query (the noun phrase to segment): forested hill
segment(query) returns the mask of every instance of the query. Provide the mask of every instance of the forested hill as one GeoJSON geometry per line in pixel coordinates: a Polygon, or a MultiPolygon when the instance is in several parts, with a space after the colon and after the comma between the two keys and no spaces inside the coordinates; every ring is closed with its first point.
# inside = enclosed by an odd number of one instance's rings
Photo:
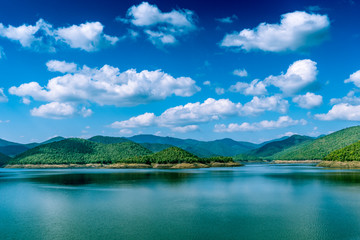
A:
{"type": "Polygon", "coordinates": [[[360,141],[357,142],[343,148],[336,150],[324,157],[324,160],[329,161],[360,161],[360,141]]]}
{"type": "Polygon", "coordinates": [[[355,126],[338,131],[317,139],[313,141],[307,141],[300,144],[286,149],[274,155],[273,154],[273,159],[286,160],[314,160],[312,159],[320,160],[322,159],[331,152],[335,150],[340,149],[356,142],[360,140],[360,126],[355,126]]]}
{"type": "Polygon", "coordinates": [[[10,161],[10,164],[76,164],[99,163],[114,163],[130,157],[151,154],[153,153],[139,144],[132,142],[128,142],[109,144],[103,144],[81,139],[72,138],[39,146],[29,150],[19,155],[10,161]]]}
{"type": "Polygon", "coordinates": [[[0,154],[0,167],[1,167],[7,164],[11,159],[11,158],[6,155],[5,155],[1,153],[0,154]]]}
{"type": "Polygon", "coordinates": [[[292,136],[280,141],[274,141],[266,144],[259,148],[249,151],[248,154],[261,157],[271,156],[275,154],[276,153],[280,152],[285,149],[302,143],[306,141],[313,140],[313,138],[306,136],[296,135],[292,135],[292,136]]]}

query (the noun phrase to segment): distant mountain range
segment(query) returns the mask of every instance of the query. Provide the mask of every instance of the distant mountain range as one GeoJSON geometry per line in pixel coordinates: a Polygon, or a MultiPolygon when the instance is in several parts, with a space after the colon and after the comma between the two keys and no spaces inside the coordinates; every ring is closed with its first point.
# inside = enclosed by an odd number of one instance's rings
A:
{"type": "MultiPolygon", "coordinates": [[[[138,135],[126,138],[122,137],[95,136],[85,140],[87,145],[91,145],[94,149],[93,154],[104,154],[105,148],[111,148],[111,151],[117,151],[116,155],[121,156],[120,152],[112,147],[119,146],[124,143],[128,143],[138,151],[144,153],[145,149],[150,153],[155,153],[160,152],[171,147],[177,147],[186,151],[200,158],[218,156],[230,156],[235,158],[235,160],[301,160],[322,159],[332,151],[343,148],[360,140],[360,126],[357,126],[344,129],[325,136],[314,138],[306,136],[295,135],[258,144],[241,141],[236,141],[228,138],[211,141],[202,141],[191,139],[182,139],[171,137],[163,137],[152,135],[138,135]],[[104,145],[112,145],[107,147],[104,145]]],[[[20,156],[24,157],[26,154],[35,156],[35,150],[42,146],[46,146],[53,143],[62,142],[66,139],[62,137],[56,137],[40,143],[21,144],[0,139],[0,161],[4,162],[7,156],[13,157],[20,156]]],[[[72,140],[67,143],[68,149],[71,150],[71,142],[76,140],[72,140]]],[[[75,146],[81,143],[76,142],[75,146]]],[[[125,155],[128,157],[133,155],[125,155]]]]}

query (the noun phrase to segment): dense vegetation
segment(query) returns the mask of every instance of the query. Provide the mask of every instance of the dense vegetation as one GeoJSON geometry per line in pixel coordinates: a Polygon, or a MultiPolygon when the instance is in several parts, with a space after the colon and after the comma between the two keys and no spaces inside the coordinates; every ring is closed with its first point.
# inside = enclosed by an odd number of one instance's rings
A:
{"type": "Polygon", "coordinates": [[[106,163],[114,163],[130,157],[151,154],[152,152],[138,144],[132,142],[128,142],[109,144],[105,144],[97,143],[82,139],[77,139],[68,139],[39,146],[29,150],[19,155],[9,162],[12,164],[71,164],[106,163]]]}
{"type": "Polygon", "coordinates": [[[185,150],[197,156],[202,157],[225,156],[232,156],[249,151],[249,150],[254,149],[259,145],[247,142],[241,142],[235,141],[231,139],[224,139],[212,141],[199,141],[191,139],[182,139],[170,137],[163,137],[151,135],[137,135],[127,139],[139,143],[150,143],[165,144],[175,146],[185,150]]]}
{"type": "Polygon", "coordinates": [[[251,155],[253,155],[261,157],[271,156],[283,150],[292,146],[294,146],[306,141],[311,140],[312,140],[312,138],[307,136],[294,135],[284,140],[271,142],[261,147],[248,152],[251,155]]]}
{"type": "Polygon", "coordinates": [[[8,156],[15,156],[28,150],[29,148],[24,145],[7,145],[9,146],[4,146],[0,147],[0,153],[4,154],[8,156]]]}
{"type": "Polygon", "coordinates": [[[248,161],[267,160],[271,159],[273,155],[284,150],[293,146],[295,146],[307,141],[311,141],[312,139],[313,138],[307,136],[293,135],[293,136],[283,139],[275,141],[269,142],[258,148],[243,154],[240,154],[234,157],[235,160],[244,161],[248,161]]]}
{"type": "Polygon", "coordinates": [[[360,126],[356,126],[341,130],[317,139],[312,141],[306,141],[300,144],[286,149],[272,156],[272,159],[285,160],[320,160],[322,159],[331,152],[335,150],[340,149],[356,142],[360,140],[360,126]]]}
{"type": "Polygon", "coordinates": [[[128,142],[129,140],[125,138],[121,137],[117,137],[101,136],[95,136],[90,138],[87,140],[94,142],[106,144],[119,143],[128,142]]]}
{"type": "Polygon", "coordinates": [[[0,167],[7,164],[11,159],[11,158],[1,153],[0,154],[0,167]]]}
{"type": "Polygon", "coordinates": [[[207,158],[201,158],[186,151],[180,148],[176,147],[171,147],[153,154],[149,155],[132,157],[124,160],[121,162],[138,163],[144,163],[148,164],[153,163],[166,164],[189,163],[199,163],[222,162],[229,162],[233,161],[233,158],[220,156],[207,158]]]}
{"type": "Polygon", "coordinates": [[[155,153],[158,152],[159,152],[173,146],[169,144],[150,143],[141,143],[139,144],[146,148],[155,153]]]}
{"type": "Polygon", "coordinates": [[[144,163],[148,164],[153,163],[191,163],[198,162],[207,163],[212,161],[223,162],[233,161],[231,157],[222,157],[200,158],[184,150],[177,147],[170,147],[157,153],[153,153],[149,150],[139,144],[130,141],[119,143],[104,144],[81,139],[74,138],[42,145],[29,150],[19,155],[10,161],[9,164],[82,164],[101,163],[105,164],[114,163],[144,163]]]}
{"type": "Polygon", "coordinates": [[[360,161],[360,141],[340,149],[334,151],[324,157],[324,160],[329,161],[360,161]]]}

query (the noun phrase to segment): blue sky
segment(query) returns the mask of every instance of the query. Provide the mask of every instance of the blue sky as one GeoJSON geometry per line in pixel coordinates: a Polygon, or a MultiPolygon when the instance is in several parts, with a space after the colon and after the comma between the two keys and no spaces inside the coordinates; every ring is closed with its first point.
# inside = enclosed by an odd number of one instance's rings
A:
{"type": "Polygon", "coordinates": [[[20,142],[42,141],[57,135],[68,137],[89,137],[94,135],[129,136],[144,133],[204,140],[219,139],[229,137],[237,140],[258,142],[293,134],[316,136],[358,124],[360,120],[360,29],[359,2],[349,0],[325,1],[212,1],[206,4],[194,1],[50,1],[23,1],[16,0],[0,3],[0,138],[20,142]]]}

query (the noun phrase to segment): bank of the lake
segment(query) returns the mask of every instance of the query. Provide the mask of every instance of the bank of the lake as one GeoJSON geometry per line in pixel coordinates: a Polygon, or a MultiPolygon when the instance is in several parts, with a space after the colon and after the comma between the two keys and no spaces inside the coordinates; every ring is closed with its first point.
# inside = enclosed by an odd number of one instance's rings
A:
{"type": "Polygon", "coordinates": [[[69,239],[86,240],[90,239],[163,240],[173,240],[194,239],[198,240],[219,239],[236,240],[240,239],[253,240],[265,239],[270,240],[286,239],[297,240],[309,239],[316,240],[350,240],[359,239],[360,200],[360,170],[326,169],[304,164],[248,164],[243,167],[231,168],[169,169],[0,169],[0,239],[69,239]]]}
{"type": "Polygon", "coordinates": [[[321,160],[273,160],[275,161],[271,161],[270,164],[317,164],[321,162],[321,160]]]}
{"type": "Polygon", "coordinates": [[[349,169],[360,169],[360,161],[322,161],[316,166],[321,167],[332,168],[349,169]]]}
{"type": "Polygon", "coordinates": [[[110,169],[145,169],[149,168],[160,169],[187,169],[200,168],[223,167],[240,167],[245,165],[237,162],[224,162],[226,163],[218,162],[211,162],[209,163],[187,163],[165,164],[150,164],[128,163],[101,164],[20,164],[6,165],[5,168],[12,168],[17,169],[15,168],[34,169],[65,169],[69,168],[70,169],[75,168],[110,169]]]}

